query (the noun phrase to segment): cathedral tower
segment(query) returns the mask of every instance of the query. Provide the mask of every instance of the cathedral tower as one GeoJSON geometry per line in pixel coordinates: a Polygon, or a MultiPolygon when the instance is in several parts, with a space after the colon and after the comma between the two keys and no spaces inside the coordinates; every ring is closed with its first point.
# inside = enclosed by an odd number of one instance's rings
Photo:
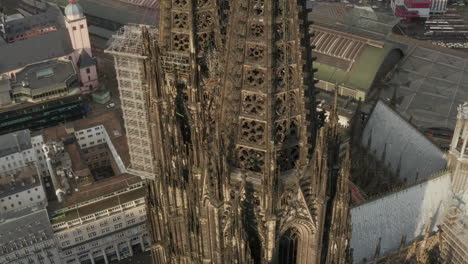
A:
{"type": "Polygon", "coordinates": [[[205,0],[162,0],[158,39],[143,28],[144,53],[138,55],[143,60],[145,110],[147,114],[152,153],[146,155],[155,173],[141,175],[148,179],[148,213],[153,262],[157,264],[190,264],[194,263],[235,264],[290,264],[345,263],[347,256],[347,245],[349,237],[349,155],[341,153],[335,107],[327,127],[316,130],[315,122],[314,84],[309,29],[305,0],[247,0],[231,1],[205,0]],[[229,18],[219,16],[227,6],[220,7],[218,3],[229,4],[229,18]]]}

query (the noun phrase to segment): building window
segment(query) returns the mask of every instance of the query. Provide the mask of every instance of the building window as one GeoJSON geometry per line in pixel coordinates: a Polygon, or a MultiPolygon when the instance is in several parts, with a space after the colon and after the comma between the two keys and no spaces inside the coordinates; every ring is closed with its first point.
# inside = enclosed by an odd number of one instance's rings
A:
{"type": "Polygon", "coordinates": [[[88,234],[89,238],[95,237],[96,236],[96,232],[93,232],[88,234]]]}
{"type": "Polygon", "coordinates": [[[72,28],[74,32],[76,29],[76,27],[74,26],[72,28]]]}
{"type": "Polygon", "coordinates": [[[113,227],[116,229],[118,229],[122,227],[122,223],[118,224],[113,227]]]}
{"type": "Polygon", "coordinates": [[[91,78],[88,74],[88,81],[91,81],[91,78]]]}
{"type": "Polygon", "coordinates": [[[86,71],[87,74],[90,74],[90,68],[87,68],[86,71]]]}
{"type": "Polygon", "coordinates": [[[84,27],[84,25],[82,23],[80,26],[80,29],[83,29],[84,27]]]}

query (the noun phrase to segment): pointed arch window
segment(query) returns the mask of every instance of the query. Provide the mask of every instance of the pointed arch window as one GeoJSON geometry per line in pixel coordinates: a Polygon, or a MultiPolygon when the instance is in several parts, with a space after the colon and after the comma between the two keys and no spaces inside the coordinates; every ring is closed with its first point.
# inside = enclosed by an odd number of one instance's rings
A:
{"type": "Polygon", "coordinates": [[[284,233],[280,240],[279,249],[279,262],[277,263],[288,264],[296,264],[297,262],[297,256],[299,244],[299,239],[300,235],[297,229],[293,228],[288,230],[288,231],[284,233]]]}

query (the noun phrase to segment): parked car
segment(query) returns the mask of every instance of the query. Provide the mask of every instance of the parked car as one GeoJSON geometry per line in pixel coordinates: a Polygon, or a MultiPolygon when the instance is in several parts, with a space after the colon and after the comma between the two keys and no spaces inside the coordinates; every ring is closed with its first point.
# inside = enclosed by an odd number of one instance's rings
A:
{"type": "Polygon", "coordinates": [[[453,130],[443,127],[432,127],[430,128],[426,128],[423,130],[426,135],[430,137],[434,137],[444,139],[451,139],[453,135],[453,130]]]}

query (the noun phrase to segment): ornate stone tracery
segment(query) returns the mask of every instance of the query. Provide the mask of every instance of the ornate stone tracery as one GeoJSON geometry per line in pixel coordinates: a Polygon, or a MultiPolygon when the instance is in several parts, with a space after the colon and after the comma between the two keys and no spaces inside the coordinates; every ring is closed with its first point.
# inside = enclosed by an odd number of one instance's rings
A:
{"type": "Polygon", "coordinates": [[[265,144],[265,131],[266,127],[264,122],[256,121],[257,120],[242,119],[241,122],[241,140],[244,142],[258,145],[262,145],[265,144]]]}
{"type": "Polygon", "coordinates": [[[260,94],[247,92],[243,92],[242,101],[242,112],[246,114],[262,116],[265,114],[266,106],[266,99],[264,95],[260,94]]]}
{"type": "Polygon", "coordinates": [[[173,48],[175,51],[184,52],[188,51],[190,46],[189,41],[189,35],[185,34],[180,34],[174,33],[173,36],[172,42],[173,48]]]}
{"type": "Polygon", "coordinates": [[[255,172],[259,172],[263,171],[265,163],[265,153],[261,151],[244,147],[239,147],[237,151],[238,153],[238,159],[240,168],[250,171],[255,172]]]}

